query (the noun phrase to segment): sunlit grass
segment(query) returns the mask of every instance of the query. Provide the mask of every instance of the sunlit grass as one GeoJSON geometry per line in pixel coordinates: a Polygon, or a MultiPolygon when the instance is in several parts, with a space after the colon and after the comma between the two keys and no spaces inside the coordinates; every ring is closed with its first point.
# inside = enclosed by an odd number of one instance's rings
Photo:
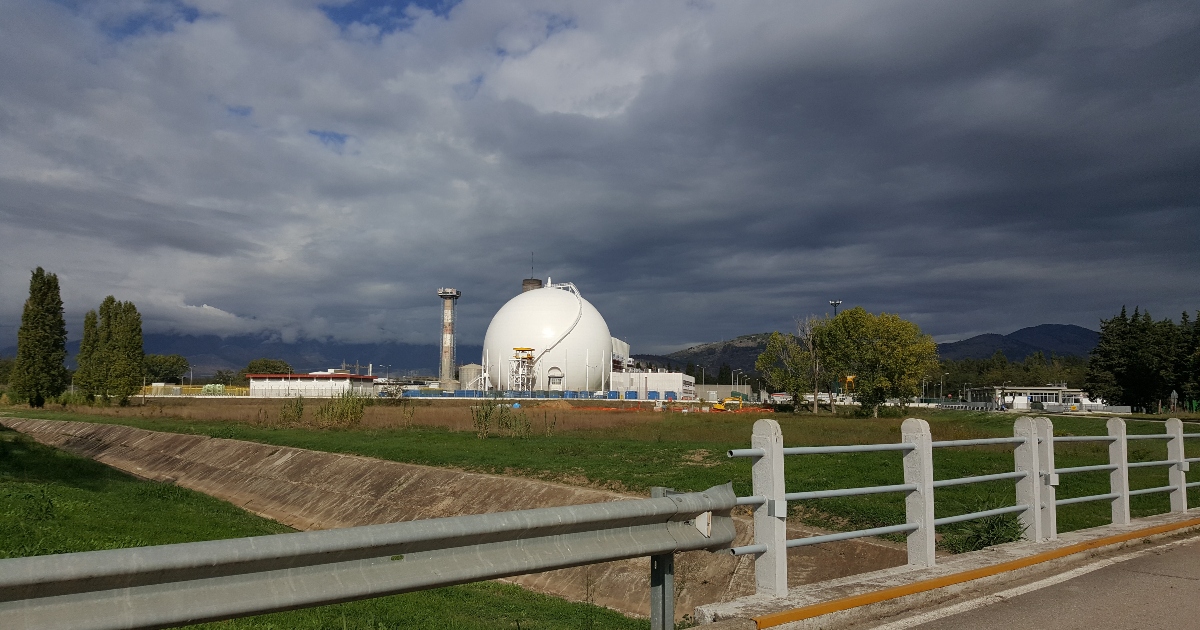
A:
{"type": "MultiPolygon", "coordinates": [[[[356,429],[335,431],[264,426],[248,401],[235,401],[227,420],[209,419],[220,414],[220,404],[136,409],[117,415],[99,416],[76,411],[21,413],[26,416],[120,423],[147,429],[199,434],[497,474],[514,475],[643,494],[656,484],[683,490],[699,490],[731,480],[738,495],[750,495],[750,460],[725,458],[726,449],[748,446],[755,414],[717,414],[530,407],[524,410],[531,422],[531,434],[522,438],[498,437],[478,439],[472,429],[467,401],[422,401],[414,407],[371,407],[380,414],[356,429]]],[[[901,455],[895,452],[788,457],[786,468],[787,490],[800,491],[902,483],[901,455]]],[[[825,415],[761,414],[779,421],[787,446],[899,442],[901,418],[868,419],[825,415]]],[[[894,494],[792,502],[793,516],[810,524],[838,529],[874,527],[904,522],[903,497],[894,494]]],[[[1014,414],[921,410],[908,413],[928,420],[935,440],[1011,436],[1014,414]]],[[[939,448],[934,455],[936,478],[943,479],[1013,471],[1012,447],[939,448]]],[[[936,507],[938,517],[974,511],[981,505],[1015,503],[1014,483],[1002,481],[938,489],[936,507]]],[[[1058,514],[1061,532],[1109,523],[1110,509],[1107,501],[1064,506],[1058,514]]],[[[1056,446],[1058,468],[1108,462],[1104,444],[1069,443],[1056,446]]],[[[1063,476],[1058,498],[1107,493],[1109,484],[1106,472],[1063,476]]],[[[1104,435],[1106,419],[1061,416],[1053,418],[1057,434],[1104,435]]],[[[1131,462],[1166,459],[1165,443],[1158,441],[1130,442],[1131,462]]],[[[1129,471],[1134,489],[1166,485],[1166,468],[1141,468],[1129,471]]],[[[1132,498],[1134,516],[1165,512],[1170,504],[1164,493],[1132,498]]],[[[1129,421],[1129,433],[1161,433],[1165,429],[1160,421],[1129,421]]],[[[1188,445],[1189,456],[1200,456],[1199,443],[1188,445]]],[[[1200,500],[1200,490],[1192,490],[1190,501],[1200,500]]],[[[262,405],[280,405],[279,401],[261,401],[262,405]]]]}

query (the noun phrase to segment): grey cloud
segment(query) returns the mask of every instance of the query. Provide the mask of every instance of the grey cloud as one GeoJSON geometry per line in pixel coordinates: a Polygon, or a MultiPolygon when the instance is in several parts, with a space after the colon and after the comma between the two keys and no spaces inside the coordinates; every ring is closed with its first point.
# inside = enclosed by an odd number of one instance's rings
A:
{"type": "MultiPolygon", "coordinates": [[[[29,1],[15,15],[39,35],[0,79],[0,222],[15,228],[66,230],[85,243],[71,278],[111,283],[87,268],[105,264],[190,265],[186,288],[141,274],[121,278],[156,306],[153,325],[254,327],[357,341],[435,339],[438,285],[460,287],[463,341],[479,340],[493,311],[513,294],[535,250],[539,275],[574,281],[607,317],[613,332],[651,350],[789,326],[793,316],[828,311],[828,298],[904,314],[942,338],[1048,322],[1094,325],[1125,303],[1148,305],[1157,316],[1173,315],[1200,294],[1198,206],[1200,13],[1191,3],[763,3],[750,12],[719,4],[467,2],[442,17],[417,17],[408,29],[364,38],[330,24],[317,9],[264,3],[201,8],[205,17],[171,31],[107,42],[79,15],[55,22],[62,11],[29,1]],[[339,152],[330,151],[309,130],[347,134],[339,152]],[[546,34],[535,28],[553,14],[571,27],[546,34]],[[209,303],[230,317],[195,309],[209,303]]],[[[27,247],[5,249],[7,267],[55,266],[27,247]]],[[[0,320],[17,315],[10,295],[0,320]]],[[[6,296],[18,280],[3,275],[6,296]]]]}

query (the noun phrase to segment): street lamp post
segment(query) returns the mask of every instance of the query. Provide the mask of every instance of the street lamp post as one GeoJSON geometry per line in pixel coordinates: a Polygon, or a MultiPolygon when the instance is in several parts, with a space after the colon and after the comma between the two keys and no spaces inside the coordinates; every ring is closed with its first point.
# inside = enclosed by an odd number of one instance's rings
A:
{"type": "Polygon", "coordinates": [[[829,303],[834,309],[834,317],[838,316],[837,315],[837,307],[844,302],[841,300],[830,300],[829,303]]]}
{"type": "Polygon", "coordinates": [[[939,398],[944,400],[944,394],[945,376],[950,373],[943,373],[941,376],[941,381],[939,387],[939,398]]]}

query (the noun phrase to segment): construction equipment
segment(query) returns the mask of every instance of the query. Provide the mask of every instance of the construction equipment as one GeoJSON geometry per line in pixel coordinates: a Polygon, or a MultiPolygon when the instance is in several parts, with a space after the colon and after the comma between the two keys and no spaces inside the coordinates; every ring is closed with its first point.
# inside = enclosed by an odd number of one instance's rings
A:
{"type": "Polygon", "coordinates": [[[736,412],[742,408],[742,398],[735,397],[731,396],[722,401],[713,403],[713,408],[714,412],[736,412]]]}

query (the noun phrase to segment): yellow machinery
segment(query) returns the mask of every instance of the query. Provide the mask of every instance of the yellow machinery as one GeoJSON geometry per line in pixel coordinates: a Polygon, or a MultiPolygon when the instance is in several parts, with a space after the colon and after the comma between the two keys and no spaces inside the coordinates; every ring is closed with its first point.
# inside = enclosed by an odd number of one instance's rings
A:
{"type": "Polygon", "coordinates": [[[741,398],[733,397],[727,397],[721,401],[713,403],[712,408],[713,411],[735,411],[740,410],[743,402],[741,398]]]}

